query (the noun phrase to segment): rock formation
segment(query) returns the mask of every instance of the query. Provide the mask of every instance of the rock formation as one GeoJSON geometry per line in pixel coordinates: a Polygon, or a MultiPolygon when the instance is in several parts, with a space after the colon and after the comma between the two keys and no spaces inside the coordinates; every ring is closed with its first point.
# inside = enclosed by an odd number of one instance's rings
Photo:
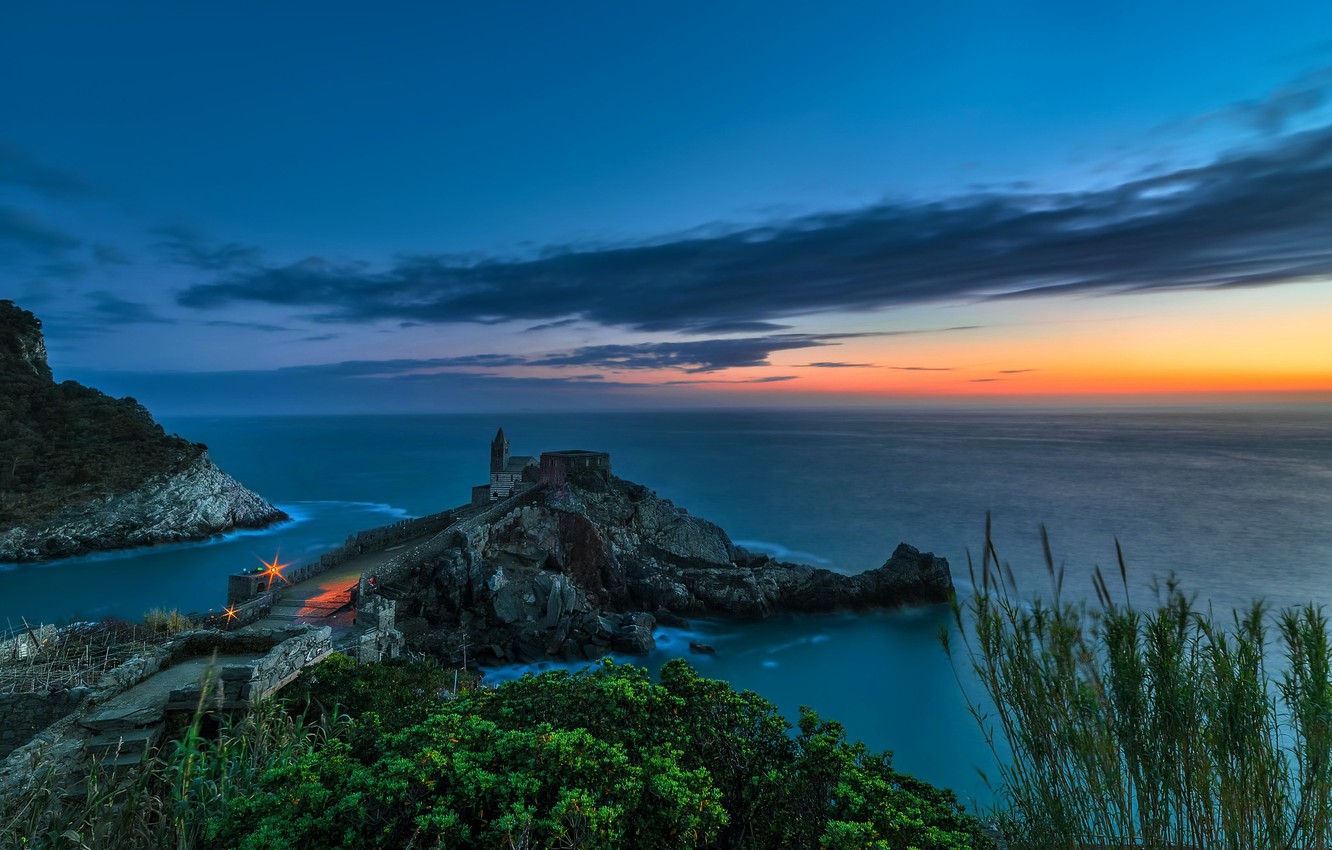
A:
{"type": "Polygon", "coordinates": [[[473,657],[485,661],[595,658],[609,651],[642,654],[652,650],[655,623],[680,624],[687,617],[761,618],[780,612],[814,613],[946,602],[954,589],[946,560],[901,544],[884,565],[855,576],[782,562],[738,548],[719,526],[691,515],[637,483],[589,472],[558,487],[539,486],[476,521],[457,525],[439,555],[389,583],[382,592],[398,600],[398,625],[413,648],[455,658],[465,632],[473,657]]]}
{"type": "Polygon", "coordinates": [[[255,528],[288,519],[286,515],[218,469],[208,457],[206,447],[165,433],[145,408],[133,399],[115,399],[71,381],[54,383],[38,318],[10,302],[0,300],[0,561],[29,561],[71,556],[88,552],[202,538],[237,528],[255,528]]]}

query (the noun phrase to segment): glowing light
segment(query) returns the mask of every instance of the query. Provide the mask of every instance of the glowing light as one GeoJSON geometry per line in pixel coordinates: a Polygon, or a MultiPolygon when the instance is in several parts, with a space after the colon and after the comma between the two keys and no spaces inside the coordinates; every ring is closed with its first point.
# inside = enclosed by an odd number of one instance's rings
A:
{"type": "Polygon", "coordinates": [[[238,618],[235,606],[231,605],[226,608],[224,612],[228,622],[238,618]]]}
{"type": "Polygon", "coordinates": [[[289,563],[279,563],[280,549],[271,562],[259,558],[260,562],[264,567],[262,574],[269,578],[268,585],[271,590],[273,580],[278,579],[287,584],[291,584],[290,580],[285,577],[281,571],[291,564],[289,563]]]}

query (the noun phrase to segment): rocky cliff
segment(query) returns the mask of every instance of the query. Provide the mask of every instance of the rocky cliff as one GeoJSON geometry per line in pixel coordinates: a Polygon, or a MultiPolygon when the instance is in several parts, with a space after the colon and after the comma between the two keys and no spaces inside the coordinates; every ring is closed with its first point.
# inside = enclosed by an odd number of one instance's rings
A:
{"type": "Polygon", "coordinates": [[[264,526],[289,517],[221,471],[208,459],[206,447],[166,433],[135,399],[115,399],[71,381],[54,383],[38,318],[8,301],[0,301],[0,561],[42,560],[104,550],[201,538],[236,528],[264,526]]]}
{"type": "Polygon", "coordinates": [[[384,588],[384,594],[398,600],[398,625],[414,648],[455,658],[465,631],[473,656],[492,661],[593,658],[612,651],[642,654],[652,649],[655,623],[676,624],[688,617],[761,618],[779,612],[824,612],[946,602],[954,589],[946,560],[901,544],[881,567],[852,576],[773,560],[737,547],[720,527],[678,508],[639,484],[590,472],[556,488],[540,487],[489,516],[459,525],[438,555],[384,588]]]}

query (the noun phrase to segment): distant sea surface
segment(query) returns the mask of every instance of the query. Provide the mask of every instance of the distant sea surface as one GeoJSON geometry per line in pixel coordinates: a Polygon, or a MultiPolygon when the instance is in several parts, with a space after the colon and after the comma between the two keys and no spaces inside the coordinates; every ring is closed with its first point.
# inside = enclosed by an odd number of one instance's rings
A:
{"type": "MultiPolygon", "coordinates": [[[[207,445],[219,466],[290,513],[294,523],[210,541],[19,567],[0,566],[0,624],[138,615],[154,606],[204,611],[223,602],[226,574],[275,555],[301,563],[357,530],[465,503],[472,485],[486,482],[490,439],[502,424],[517,455],[571,447],[610,451],[616,474],[645,484],[694,514],[716,521],[745,547],[846,573],[877,567],[901,540],[949,558],[960,592],[969,593],[967,552],[980,556],[987,511],[992,517],[995,545],[1025,593],[1049,593],[1038,527],[1047,526],[1056,560],[1067,563],[1064,595],[1090,596],[1093,564],[1118,581],[1114,540],[1123,545],[1133,600],[1153,602],[1152,582],[1175,573],[1185,588],[1222,610],[1261,597],[1275,603],[1332,603],[1332,408],[1251,408],[1247,409],[724,412],[549,415],[166,419],[165,428],[207,445]]],[[[952,618],[940,608],[856,616],[783,617],[756,624],[697,622],[690,631],[665,630],[650,667],[687,652],[691,638],[714,644],[717,655],[689,657],[702,671],[768,697],[792,718],[806,704],[876,748],[895,750],[898,768],[982,799],[989,797],[976,771],[995,772],[936,638],[952,618]]],[[[498,679],[524,672],[508,668],[492,673],[498,679]]]]}

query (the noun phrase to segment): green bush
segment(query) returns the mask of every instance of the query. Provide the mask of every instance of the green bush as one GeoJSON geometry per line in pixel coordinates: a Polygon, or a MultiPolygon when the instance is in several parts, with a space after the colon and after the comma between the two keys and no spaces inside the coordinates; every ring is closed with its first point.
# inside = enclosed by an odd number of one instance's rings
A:
{"type": "MultiPolygon", "coordinates": [[[[990,846],[977,821],[961,812],[952,795],[893,771],[889,757],[848,742],[841,727],[806,712],[797,737],[771,704],[752,694],[698,676],[683,661],[668,662],[657,685],[642,668],[606,663],[584,673],[550,672],[435,704],[416,723],[354,746],[340,739],[270,771],[252,793],[236,797],[210,820],[211,843],[246,848],[383,846],[653,848],[733,847],[950,848],[990,846]]],[[[353,724],[388,730],[377,712],[396,706],[369,702],[353,724]]]]}
{"type": "MultiPolygon", "coordinates": [[[[1312,605],[1271,615],[1260,603],[1234,615],[1227,629],[1168,581],[1154,610],[1140,611],[1115,601],[1099,569],[1094,579],[1098,604],[1061,602],[1062,571],[1056,571],[1046,542],[1046,558],[1055,591],[1054,602],[1017,599],[1010,570],[1000,577],[997,555],[988,538],[976,595],[955,610],[967,657],[989,701],[971,707],[1000,762],[1001,801],[1008,809],[1006,830],[1014,847],[1140,846],[1209,848],[1332,847],[1332,665],[1327,618],[1312,605]]],[[[1121,556],[1120,571],[1127,599],[1127,573],[1121,556]]]]}
{"type": "Polygon", "coordinates": [[[580,673],[553,672],[444,699],[435,696],[447,672],[428,664],[362,665],[337,657],[316,667],[287,704],[266,702],[212,736],[199,715],[179,739],[153,751],[125,781],[95,768],[85,797],[72,799],[48,771],[25,794],[0,801],[0,850],[14,848],[358,848],[362,847],[597,848],[964,848],[993,847],[975,819],[961,812],[952,794],[893,771],[889,756],[848,741],[841,726],[805,711],[797,735],[772,706],[758,696],[697,675],[683,660],[667,663],[657,685],[643,668],[608,663],[580,673]],[[351,716],[349,720],[329,720],[325,704],[351,716]]]}

